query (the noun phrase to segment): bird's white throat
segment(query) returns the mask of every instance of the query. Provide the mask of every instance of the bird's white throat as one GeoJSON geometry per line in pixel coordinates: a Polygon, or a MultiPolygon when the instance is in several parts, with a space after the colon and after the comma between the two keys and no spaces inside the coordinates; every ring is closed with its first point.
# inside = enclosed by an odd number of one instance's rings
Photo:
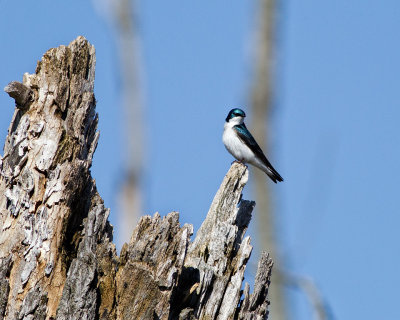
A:
{"type": "Polygon", "coordinates": [[[244,120],[244,117],[237,116],[237,117],[232,118],[226,123],[224,124],[229,124],[229,127],[232,127],[236,125],[240,125],[243,124],[244,120]]]}

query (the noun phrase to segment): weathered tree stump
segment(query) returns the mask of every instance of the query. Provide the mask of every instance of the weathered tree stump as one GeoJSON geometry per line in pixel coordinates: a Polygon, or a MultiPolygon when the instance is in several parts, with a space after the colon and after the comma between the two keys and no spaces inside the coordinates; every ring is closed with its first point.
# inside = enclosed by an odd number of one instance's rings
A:
{"type": "Polygon", "coordinates": [[[249,237],[244,238],[255,202],[240,199],[242,190],[247,181],[248,173],[245,165],[234,163],[222,182],[206,218],[193,242],[189,241],[194,229],[191,225],[179,226],[179,213],[173,212],[162,218],[157,214],[143,217],[133,232],[130,242],[124,245],[119,258],[112,240],[112,227],[108,221],[109,210],[105,208],[90,172],[93,154],[99,138],[94,94],[95,50],[83,37],[79,37],[68,46],[49,49],[38,63],[35,74],[24,74],[23,83],[12,82],[4,89],[16,101],[16,108],[9,129],[0,166],[0,318],[9,319],[266,319],[268,303],[267,296],[272,264],[267,254],[263,252],[258,268],[254,292],[250,295],[249,284],[245,286],[243,300],[241,290],[244,271],[252,250],[249,237]]]}

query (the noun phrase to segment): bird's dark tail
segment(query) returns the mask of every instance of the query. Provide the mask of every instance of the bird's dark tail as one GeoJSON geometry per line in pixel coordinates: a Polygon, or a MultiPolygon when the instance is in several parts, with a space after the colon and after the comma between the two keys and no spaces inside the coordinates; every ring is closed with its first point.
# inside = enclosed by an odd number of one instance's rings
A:
{"type": "Polygon", "coordinates": [[[269,166],[267,172],[266,172],[267,174],[271,179],[274,183],[281,182],[284,180],[276,170],[271,166],[269,166]]]}

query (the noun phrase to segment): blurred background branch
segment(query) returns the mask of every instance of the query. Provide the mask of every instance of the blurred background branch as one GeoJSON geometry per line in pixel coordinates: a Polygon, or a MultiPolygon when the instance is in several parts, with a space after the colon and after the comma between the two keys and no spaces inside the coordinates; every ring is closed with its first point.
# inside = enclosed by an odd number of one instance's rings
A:
{"type": "Polygon", "coordinates": [[[139,43],[136,20],[136,1],[126,0],[114,1],[115,5],[114,11],[117,35],[117,40],[119,52],[121,83],[122,102],[124,111],[124,140],[127,147],[124,151],[123,164],[123,178],[118,197],[119,209],[119,225],[120,235],[118,242],[121,244],[129,240],[130,235],[139,218],[142,213],[142,183],[144,164],[144,145],[143,110],[139,78],[139,43]]]}
{"type": "Polygon", "coordinates": [[[134,227],[143,213],[142,208],[143,191],[142,187],[145,157],[145,138],[142,89],[140,80],[141,76],[141,67],[138,30],[137,25],[137,2],[132,0],[105,0],[101,1],[93,1],[96,6],[101,9],[103,17],[112,25],[115,35],[118,54],[118,60],[120,83],[119,91],[121,95],[122,109],[123,138],[122,161],[118,190],[116,194],[118,211],[117,229],[118,231],[116,239],[118,249],[125,242],[129,241],[129,237],[134,227]]]}
{"type": "MultiPolygon", "coordinates": [[[[257,21],[257,39],[255,47],[255,51],[256,56],[253,74],[253,82],[250,94],[250,103],[252,119],[251,127],[257,140],[274,166],[275,164],[271,156],[272,152],[268,142],[268,131],[265,129],[269,127],[273,92],[273,56],[275,41],[274,41],[276,18],[276,7],[277,5],[275,0],[260,0],[258,4],[259,8],[259,15],[257,21]]],[[[257,169],[253,169],[255,197],[257,205],[258,232],[257,233],[260,246],[262,250],[269,250],[276,268],[282,268],[282,259],[279,254],[279,249],[278,240],[275,232],[277,224],[275,220],[273,207],[271,203],[271,194],[268,186],[269,180],[263,172],[257,169]]],[[[283,283],[279,273],[275,273],[271,284],[270,291],[271,306],[270,311],[271,319],[278,320],[286,320],[288,307],[284,293],[283,283]]],[[[279,173],[279,166],[276,167],[279,173]]]]}
{"type": "Polygon", "coordinates": [[[309,277],[300,276],[287,273],[283,272],[280,270],[275,270],[275,274],[279,274],[279,278],[282,279],[285,285],[301,292],[305,294],[312,308],[314,315],[314,320],[330,320],[334,319],[330,311],[329,305],[327,303],[319,290],[312,279],[309,277]]]}

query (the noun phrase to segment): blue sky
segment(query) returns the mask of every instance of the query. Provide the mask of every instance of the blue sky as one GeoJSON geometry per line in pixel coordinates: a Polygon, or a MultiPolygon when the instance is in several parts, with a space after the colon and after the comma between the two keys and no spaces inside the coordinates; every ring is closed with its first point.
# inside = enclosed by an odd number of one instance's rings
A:
{"type": "MultiPolygon", "coordinates": [[[[279,232],[288,271],[313,278],[337,319],[400,319],[400,312],[396,305],[400,285],[399,204],[398,192],[400,149],[399,119],[400,29],[400,2],[392,0],[382,2],[361,0],[328,2],[327,1],[288,1],[280,4],[276,74],[275,110],[267,126],[270,134],[271,151],[270,160],[285,179],[284,184],[272,185],[279,222],[279,232]]],[[[248,91],[252,71],[256,2],[222,1],[207,3],[150,0],[140,2],[138,15],[141,40],[146,127],[148,150],[145,177],[145,214],[152,214],[157,211],[164,215],[173,210],[181,212],[181,223],[193,223],[197,230],[232,159],[222,146],[221,137],[224,118],[231,107],[242,106],[247,112],[248,91]]],[[[89,1],[19,1],[1,0],[0,5],[0,88],[13,80],[21,80],[24,72],[33,73],[37,62],[48,48],[66,44],[82,34],[96,47],[97,60],[95,90],[101,136],[92,171],[100,193],[111,210],[111,222],[116,223],[115,191],[121,178],[122,146],[119,141],[122,116],[116,46],[113,30],[89,1]]],[[[0,93],[0,141],[3,145],[14,107],[12,100],[4,93],[0,93]]],[[[292,315],[294,319],[310,319],[311,311],[303,295],[291,290],[292,315]]],[[[245,188],[244,198],[252,199],[251,186],[245,188]]],[[[249,234],[256,239],[255,229],[250,227],[249,234]]],[[[113,233],[118,237],[118,225],[113,233]]]]}

